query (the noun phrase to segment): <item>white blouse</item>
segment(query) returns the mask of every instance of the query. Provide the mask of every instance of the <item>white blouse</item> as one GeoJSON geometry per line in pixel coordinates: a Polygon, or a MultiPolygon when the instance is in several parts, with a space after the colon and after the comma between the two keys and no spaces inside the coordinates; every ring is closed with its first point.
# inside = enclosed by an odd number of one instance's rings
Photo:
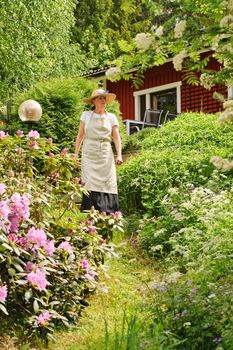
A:
{"type": "MultiPolygon", "coordinates": [[[[91,118],[92,112],[93,114],[93,118],[103,118],[103,115],[102,115],[96,113],[91,110],[87,111],[84,111],[81,116],[80,119],[80,120],[84,122],[85,126],[85,130],[91,118]]],[[[112,127],[115,126],[119,126],[119,123],[117,117],[112,113],[106,112],[104,115],[105,116],[108,118],[109,118],[110,123],[112,127]]]]}

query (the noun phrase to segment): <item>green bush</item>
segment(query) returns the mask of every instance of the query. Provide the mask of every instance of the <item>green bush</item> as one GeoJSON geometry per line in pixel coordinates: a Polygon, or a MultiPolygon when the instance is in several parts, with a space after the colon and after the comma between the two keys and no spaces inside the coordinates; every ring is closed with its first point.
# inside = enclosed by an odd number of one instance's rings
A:
{"type": "MultiPolygon", "coordinates": [[[[149,216],[157,215],[161,213],[161,201],[170,187],[179,187],[186,183],[192,183],[196,186],[205,185],[212,179],[214,168],[210,162],[210,158],[215,155],[227,157],[231,154],[233,145],[232,132],[229,126],[220,127],[216,116],[191,113],[179,116],[175,121],[168,123],[159,130],[154,130],[141,143],[142,150],[138,156],[131,158],[120,168],[118,173],[120,200],[121,207],[124,212],[146,211],[149,216]]],[[[220,182],[223,189],[230,181],[230,179],[220,182]]]]}
{"type": "Polygon", "coordinates": [[[232,230],[232,180],[233,170],[222,173],[211,165],[210,158],[215,155],[230,158],[232,153],[232,133],[231,126],[220,127],[216,116],[191,113],[179,116],[174,122],[170,122],[159,130],[153,130],[149,136],[140,140],[141,154],[127,162],[119,172],[122,201],[124,211],[129,202],[135,211],[146,212],[140,222],[138,231],[138,240],[143,249],[152,257],[159,261],[165,272],[160,281],[158,277],[150,286],[154,295],[154,300],[149,307],[154,321],[154,326],[163,325],[162,332],[168,348],[172,348],[172,344],[168,337],[169,333],[181,341],[175,348],[182,350],[194,349],[231,349],[233,345],[232,329],[233,325],[232,310],[232,274],[233,266],[231,256],[233,247],[232,230]]]}
{"type": "Polygon", "coordinates": [[[8,135],[1,131],[0,136],[0,237],[0,333],[27,339],[33,343],[40,340],[47,342],[53,335],[54,330],[70,326],[79,320],[81,311],[87,303],[86,299],[95,289],[99,274],[102,269],[104,256],[111,254],[113,248],[109,240],[115,230],[122,229],[121,214],[117,212],[110,215],[103,215],[97,212],[90,212],[88,220],[80,221],[77,200],[85,190],[80,182],[74,156],[64,148],[60,153],[51,141],[40,137],[38,131],[32,131],[25,136],[20,130],[14,137],[8,135]]]}
{"type": "MultiPolygon", "coordinates": [[[[90,96],[94,88],[96,88],[96,83],[92,81],[82,78],[61,78],[37,83],[34,87],[22,94],[13,98],[12,112],[10,118],[7,123],[5,130],[12,134],[14,133],[19,129],[27,131],[29,127],[19,120],[18,113],[18,108],[21,103],[26,100],[31,99],[35,100],[40,103],[43,111],[42,119],[34,126],[39,132],[42,137],[51,138],[53,139],[55,143],[61,147],[68,147],[73,152],[76,136],[78,131],[81,113],[86,109],[83,99],[85,97],[90,96]]],[[[113,102],[108,108],[108,111],[116,114],[119,120],[123,148],[126,143],[126,133],[125,128],[119,116],[119,106],[117,102],[113,102]]]]}
{"type": "Polygon", "coordinates": [[[157,257],[164,257],[160,264],[168,270],[162,281],[156,281],[153,285],[155,296],[152,308],[156,324],[162,322],[164,326],[164,332],[173,334],[184,341],[179,349],[232,349],[233,343],[232,328],[233,324],[232,309],[232,275],[233,265],[231,257],[233,247],[232,230],[232,207],[233,201],[232,190],[219,191],[215,192],[206,188],[201,187],[197,188],[187,188],[183,191],[176,189],[171,189],[169,195],[165,198],[163,203],[167,210],[163,217],[159,217],[157,224],[155,219],[144,223],[146,227],[141,227],[140,237],[147,251],[157,257]],[[148,229],[150,233],[147,241],[148,229]]]}

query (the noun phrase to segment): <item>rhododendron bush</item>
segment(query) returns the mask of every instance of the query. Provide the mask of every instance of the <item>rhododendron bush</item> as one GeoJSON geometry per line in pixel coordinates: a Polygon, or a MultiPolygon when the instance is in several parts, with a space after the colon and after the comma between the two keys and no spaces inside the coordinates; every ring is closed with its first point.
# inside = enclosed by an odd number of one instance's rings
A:
{"type": "Polygon", "coordinates": [[[46,342],[55,329],[77,322],[82,309],[86,304],[86,298],[95,289],[101,269],[104,257],[112,252],[112,246],[109,242],[109,238],[114,230],[122,228],[121,216],[119,212],[109,215],[92,211],[86,219],[82,222],[77,219],[78,209],[76,201],[84,190],[79,178],[74,155],[69,154],[68,149],[58,150],[51,140],[41,139],[39,134],[35,131],[31,131],[25,136],[19,130],[14,137],[9,136],[3,132],[0,133],[0,270],[0,326],[1,334],[12,333],[34,340],[41,336],[46,342]]]}

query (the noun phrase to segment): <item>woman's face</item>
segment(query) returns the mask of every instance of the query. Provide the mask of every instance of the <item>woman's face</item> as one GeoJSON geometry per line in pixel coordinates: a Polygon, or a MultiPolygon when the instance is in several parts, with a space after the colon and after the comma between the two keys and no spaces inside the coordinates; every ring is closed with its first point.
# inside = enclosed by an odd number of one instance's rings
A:
{"type": "Polygon", "coordinates": [[[96,108],[102,108],[106,106],[106,97],[104,96],[98,96],[100,97],[96,97],[93,101],[93,105],[94,104],[96,108]]]}

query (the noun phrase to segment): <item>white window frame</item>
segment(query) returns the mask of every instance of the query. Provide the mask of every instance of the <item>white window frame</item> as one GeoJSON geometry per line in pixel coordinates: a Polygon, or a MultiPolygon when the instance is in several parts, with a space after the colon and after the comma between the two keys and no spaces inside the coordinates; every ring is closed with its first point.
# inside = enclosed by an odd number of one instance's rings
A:
{"type": "Polygon", "coordinates": [[[233,87],[231,86],[229,87],[228,88],[228,99],[233,99],[233,87]]]}
{"type": "Polygon", "coordinates": [[[153,92],[158,92],[171,89],[176,87],[177,103],[177,113],[181,113],[181,89],[182,81],[172,83],[158,86],[151,88],[146,89],[137,91],[133,93],[134,97],[135,115],[135,120],[140,120],[140,96],[145,95],[146,97],[146,109],[150,109],[151,108],[150,101],[150,94],[155,93],[153,92]]]}

